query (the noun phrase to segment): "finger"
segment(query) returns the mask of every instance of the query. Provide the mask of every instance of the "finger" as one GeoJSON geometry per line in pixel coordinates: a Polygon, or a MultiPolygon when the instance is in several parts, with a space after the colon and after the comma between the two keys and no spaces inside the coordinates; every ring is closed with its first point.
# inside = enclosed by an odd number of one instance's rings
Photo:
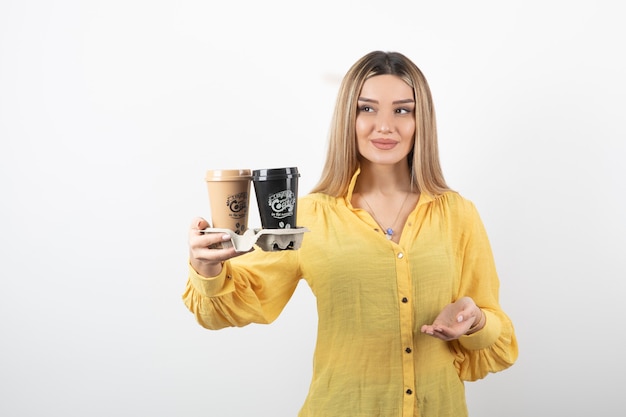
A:
{"type": "Polygon", "coordinates": [[[235,257],[241,256],[247,253],[254,251],[254,248],[252,248],[248,251],[242,251],[238,252],[234,247],[230,247],[226,248],[204,248],[197,250],[193,252],[191,258],[204,263],[209,263],[214,264],[227,261],[228,260],[235,257]]]}
{"type": "Polygon", "coordinates": [[[459,334],[452,329],[448,328],[436,327],[434,330],[433,336],[445,341],[449,341],[458,338],[459,334]]]}
{"type": "Polygon", "coordinates": [[[442,329],[440,326],[432,325],[423,325],[420,330],[423,333],[440,338],[441,338],[442,333],[442,329]]]}
{"type": "Polygon", "coordinates": [[[216,263],[223,262],[229,259],[241,255],[232,247],[228,248],[220,248],[222,249],[214,248],[204,248],[199,250],[195,252],[194,258],[202,262],[212,263],[216,263]]]}
{"type": "Polygon", "coordinates": [[[475,317],[476,309],[476,308],[473,302],[469,303],[465,303],[465,304],[461,310],[457,313],[456,318],[457,322],[460,323],[471,320],[475,317]]]}
{"type": "Polygon", "coordinates": [[[194,264],[198,262],[206,264],[218,264],[241,254],[237,252],[233,246],[222,246],[222,243],[230,239],[230,235],[222,233],[209,233],[207,234],[201,234],[192,239],[190,243],[190,257],[193,261],[191,262],[194,264]]]}
{"type": "Polygon", "coordinates": [[[425,327],[422,331],[424,333],[430,336],[444,341],[448,341],[453,339],[446,331],[440,328],[435,328],[431,326],[422,326],[425,327]]]}
{"type": "Polygon", "coordinates": [[[226,233],[217,232],[213,233],[204,233],[201,231],[192,234],[190,238],[190,246],[192,250],[197,249],[220,249],[224,247],[221,243],[231,240],[231,236],[226,233]]]}
{"type": "Polygon", "coordinates": [[[201,217],[197,217],[192,220],[191,224],[190,229],[195,230],[202,230],[207,228],[211,226],[210,225],[207,220],[201,217]]]}
{"type": "Polygon", "coordinates": [[[470,323],[470,325],[476,322],[480,319],[481,312],[479,308],[475,305],[471,305],[459,313],[457,317],[457,322],[461,323],[465,321],[470,323]]]}

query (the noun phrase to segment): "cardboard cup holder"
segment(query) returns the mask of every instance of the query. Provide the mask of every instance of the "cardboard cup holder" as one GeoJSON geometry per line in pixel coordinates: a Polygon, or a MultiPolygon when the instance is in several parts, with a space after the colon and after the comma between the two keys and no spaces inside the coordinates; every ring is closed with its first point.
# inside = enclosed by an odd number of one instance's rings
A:
{"type": "Polygon", "coordinates": [[[202,233],[225,233],[231,235],[231,240],[220,243],[222,248],[234,247],[237,252],[247,252],[251,250],[255,244],[265,251],[272,252],[286,250],[296,250],[300,248],[303,238],[304,233],[310,231],[304,227],[295,227],[297,228],[277,229],[248,229],[241,236],[230,229],[218,228],[207,228],[202,230],[202,233]]]}

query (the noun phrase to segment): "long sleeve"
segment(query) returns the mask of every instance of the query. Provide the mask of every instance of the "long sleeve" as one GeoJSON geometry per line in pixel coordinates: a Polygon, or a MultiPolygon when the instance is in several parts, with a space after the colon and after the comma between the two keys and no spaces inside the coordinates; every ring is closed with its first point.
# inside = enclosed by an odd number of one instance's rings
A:
{"type": "Polygon", "coordinates": [[[200,275],[189,265],[189,276],[183,296],[184,303],[195,316],[200,325],[209,329],[218,329],[226,327],[240,327],[252,323],[268,324],[275,320],[293,294],[301,276],[298,264],[298,251],[266,252],[258,249],[252,252],[230,260],[225,263],[221,274],[215,277],[207,278],[200,275]]]}
{"type": "Polygon", "coordinates": [[[466,202],[467,210],[462,212],[466,217],[460,221],[467,225],[465,238],[460,241],[461,267],[460,282],[457,298],[470,295],[486,315],[485,327],[472,335],[462,337],[457,341],[451,343],[455,358],[455,363],[461,379],[471,381],[485,377],[488,373],[501,371],[509,367],[516,361],[518,354],[518,348],[513,326],[510,319],[501,308],[499,302],[499,281],[489,241],[483,224],[473,204],[466,202]]]}

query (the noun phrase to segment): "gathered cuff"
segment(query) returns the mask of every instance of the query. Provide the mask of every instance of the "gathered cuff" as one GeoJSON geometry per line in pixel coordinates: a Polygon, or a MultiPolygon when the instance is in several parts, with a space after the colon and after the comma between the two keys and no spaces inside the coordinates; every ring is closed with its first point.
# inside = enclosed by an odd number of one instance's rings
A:
{"type": "Polygon", "coordinates": [[[221,271],[220,274],[214,277],[205,277],[201,275],[189,264],[189,279],[190,283],[199,294],[205,297],[217,297],[233,291],[234,287],[230,278],[229,267],[229,263],[225,262],[221,271]]]}
{"type": "Polygon", "coordinates": [[[465,335],[458,339],[460,343],[464,348],[471,350],[477,350],[486,348],[492,345],[496,342],[502,331],[501,321],[497,315],[487,310],[483,309],[483,314],[485,314],[485,324],[483,328],[469,335],[465,335]]]}

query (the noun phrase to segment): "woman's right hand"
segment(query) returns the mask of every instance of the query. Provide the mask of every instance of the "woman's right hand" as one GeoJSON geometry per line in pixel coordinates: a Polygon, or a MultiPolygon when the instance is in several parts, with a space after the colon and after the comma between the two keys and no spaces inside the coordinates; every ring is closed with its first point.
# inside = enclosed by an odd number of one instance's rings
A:
{"type": "Polygon", "coordinates": [[[222,269],[223,262],[231,258],[241,255],[246,252],[237,252],[233,246],[226,248],[215,248],[220,243],[228,241],[232,238],[226,233],[204,233],[203,230],[211,226],[204,218],[198,217],[193,220],[190,227],[188,240],[190,264],[199,275],[206,277],[211,277],[219,275],[222,269]]]}

